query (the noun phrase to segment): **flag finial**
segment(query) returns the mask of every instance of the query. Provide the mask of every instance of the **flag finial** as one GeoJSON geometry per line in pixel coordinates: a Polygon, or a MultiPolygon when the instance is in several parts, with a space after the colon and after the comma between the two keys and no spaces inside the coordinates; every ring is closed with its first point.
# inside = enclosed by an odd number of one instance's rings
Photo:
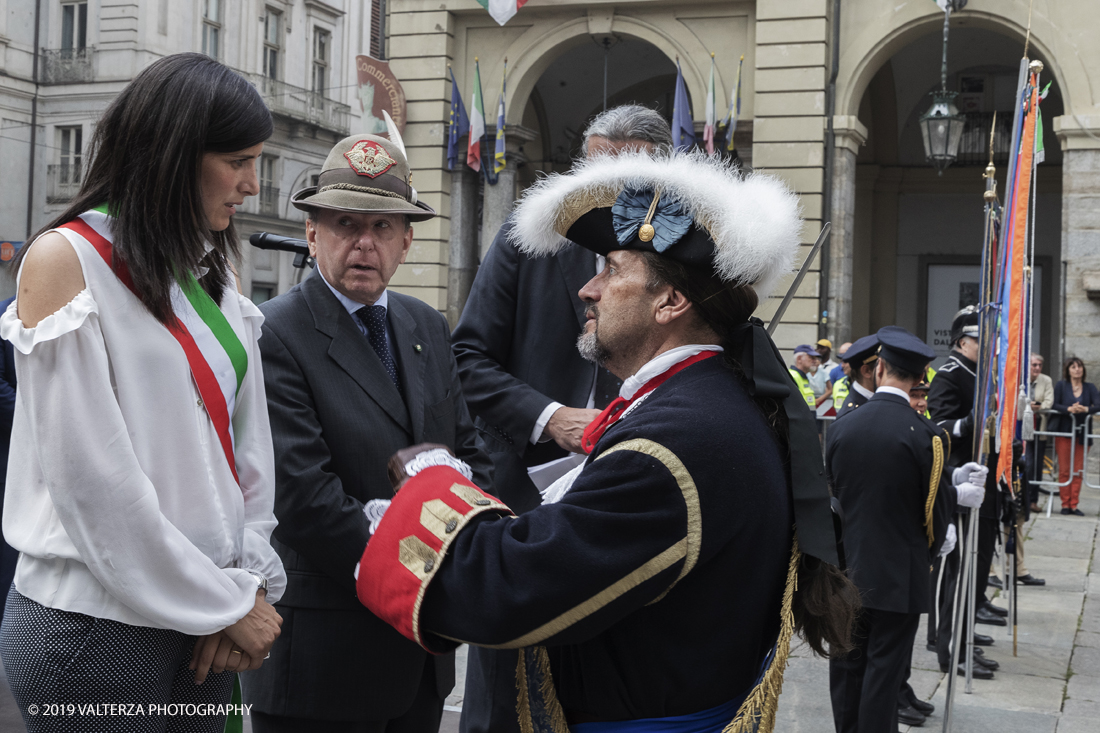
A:
{"type": "Polygon", "coordinates": [[[710,55],[712,59],[715,57],[715,52],[711,52],[710,55]]]}

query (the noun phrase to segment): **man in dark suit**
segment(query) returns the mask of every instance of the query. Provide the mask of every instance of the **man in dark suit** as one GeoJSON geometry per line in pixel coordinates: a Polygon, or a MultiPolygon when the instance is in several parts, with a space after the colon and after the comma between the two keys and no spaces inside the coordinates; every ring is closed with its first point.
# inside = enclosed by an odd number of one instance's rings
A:
{"type": "Polygon", "coordinates": [[[276,457],[276,528],[272,541],[287,568],[288,587],[278,607],[284,619],[283,633],[263,669],[243,676],[244,699],[252,704],[252,722],[255,733],[339,730],[343,733],[436,733],[444,699],[454,684],[453,655],[432,657],[364,609],[357,601],[354,575],[361,552],[392,494],[386,466],[394,451],[422,442],[444,444],[488,481],[490,464],[476,449],[476,434],[467,412],[443,316],[420,300],[385,290],[410,249],[413,233],[409,222],[430,219],[436,212],[416,200],[404,155],[388,140],[363,134],[344,139],[329,155],[316,186],[297,192],[291,202],[308,213],[307,238],[318,270],[301,284],[262,306],[266,317],[260,342],[276,457]]]}
{"type": "MultiPolygon", "coordinates": [[[[586,324],[585,307],[578,293],[603,267],[602,257],[573,243],[551,256],[529,257],[507,240],[512,227],[510,219],[500,230],[479,269],[452,341],[467,402],[494,466],[494,489],[515,513],[523,513],[541,505],[541,496],[527,469],[546,466],[539,480],[543,487],[556,476],[546,464],[583,453],[580,443],[583,430],[618,393],[621,382],[606,370],[582,358],[575,345],[586,324]]],[[[514,705],[516,652],[470,648],[461,726],[464,733],[497,733],[519,730],[514,705]]],[[[585,130],[584,156],[614,155],[624,149],[654,150],[672,147],[670,126],[656,111],[637,105],[624,105],[599,114],[585,130]]],[[[572,467],[563,462],[559,471],[572,467]]]]}
{"type": "MultiPolygon", "coordinates": [[[[10,342],[0,339],[0,403],[0,521],[2,521],[5,483],[11,431],[15,406],[17,380],[14,361],[13,348],[10,342]]],[[[7,595],[13,581],[18,556],[18,552],[7,544],[0,533],[0,619],[2,619],[7,595]]],[[[4,312],[15,299],[12,297],[0,302],[0,313],[4,312]]]]}
{"type": "Polygon", "coordinates": [[[838,418],[867,403],[873,396],[875,389],[875,373],[877,364],[879,344],[877,335],[871,334],[856,341],[839,357],[849,365],[849,391],[837,413],[838,418]]]}
{"type": "Polygon", "coordinates": [[[984,468],[968,463],[947,480],[943,465],[950,446],[944,431],[910,408],[909,390],[921,381],[926,365],[936,355],[927,345],[900,327],[885,327],[877,333],[881,345],[876,370],[877,391],[865,405],[838,418],[828,434],[825,466],[845,517],[845,546],[850,577],[862,594],[863,604],[853,637],[856,648],[848,655],[830,660],[830,686],[837,733],[884,733],[898,730],[898,701],[920,616],[931,608],[929,566],[944,544],[957,503],[977,507],[984,492],[984,468]]]}

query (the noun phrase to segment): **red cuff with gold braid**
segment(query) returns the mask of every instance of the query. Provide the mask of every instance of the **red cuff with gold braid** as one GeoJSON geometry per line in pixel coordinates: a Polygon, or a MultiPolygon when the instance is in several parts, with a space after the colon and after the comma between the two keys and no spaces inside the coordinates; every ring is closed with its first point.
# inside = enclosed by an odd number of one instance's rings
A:
{"type": "Polygon", "coordinates": [[[425,593],[455,537],[474,517],[486,512],[513,515],[510,509],[496,498],[478,489],[459,472],[443,465],[425,469],[407,481],[393,499],[362,556],[357,583],[357,597],[369,610],[408,638],[430,651],[421,635],[418,613],[425,593]]]}

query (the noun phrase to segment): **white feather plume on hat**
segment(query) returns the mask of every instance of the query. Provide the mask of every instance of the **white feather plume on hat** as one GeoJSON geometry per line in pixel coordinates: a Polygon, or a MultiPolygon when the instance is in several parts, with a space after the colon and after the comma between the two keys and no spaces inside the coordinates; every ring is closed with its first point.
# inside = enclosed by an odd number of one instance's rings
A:
{"type": "Polygon", "coordinates": [[[714,267],[717,275],[727,282],[752,285],[761,299],[766,298],[782,277],[792,271],[800,243],[802,225],[798,197],[776,178],[754,172],[743,179],[734,165],[701,152],[655,155],[628,152],[617,156],[600,156],[580,162],[568,173],[546,176],[527,189],[515,211],[509,241],[530,256],[555,253],[568,243],[564,233],[584,214],[593,209],[612,206],[624,188],[657,189],[685,208],[715,243],[714,267]]]}

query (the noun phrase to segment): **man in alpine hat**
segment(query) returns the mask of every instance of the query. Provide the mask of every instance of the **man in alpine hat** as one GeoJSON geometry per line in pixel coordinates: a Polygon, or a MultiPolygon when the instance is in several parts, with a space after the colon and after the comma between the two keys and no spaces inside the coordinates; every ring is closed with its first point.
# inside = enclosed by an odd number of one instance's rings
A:
{"type": "Polygon", "coordinates": [[[606,267],[581,290],[589,318],[578,343],[581,352],[624,380],[619,396],[584,433],[587,461],[546,489],[542,505],[518,517],[471,481],[465,467],[443,450],[409,449],[391,463],[401,487],[366,547],[358,572],[359,598],[367,607],[428,650],[444,651],[464,643],[520,649],[516,675],[521,730],[629,731],[637,720],[659,718],[667,730],[722,731],[772,730],[781,673],[792,634],[799,630],[816,650],[845,649],[857,597],[837,568],[836,537],[812,418],[760,321],[750,317],[758,302],[792,266],[801,227],[794,197],[777,181],[757,174],[746,178],[720,161],[696,155],[627,155],[586,161],[568,174],[549,176],[528,191],[515,213],[515,242],[533,255],[554,252],[566,239],[607,257],[606,267]],[[805,595],[818,592],[826,602],[814,612],[804,605],[805,595]]]}
{"type": "Polygon", "coordinates": [[[978,507],[984,494],[985,468],[971,462],[947,475],[943,467],[951,446],[943,430],[910,408],[910,390],[922,381],[925,368],[935,354],[925,343],[900,327],[890,326],[878,330],[879,351],[875,374],[876,392],[867,403],[837,420],[828,434],[825,466],[845,517],[845,544],[850,576],[860,591],[863,603],[854,635],[855,651],[830,661],[830,686],[837,733],[884,733],[898,730],[899,692],[905,683],[920,615],[931,607],[929,567],[945,543],[955,542],[952,519],[957,504],[978,507]]]}
{"type": "Polygon", "coordinates": [[[315,185],[296,192],[290,201],[307,213],[306,236],[318,267],[309,278],[261,307],[266,318],[259,343],[276,457],[275,528],[272,542],[288,570],[288,586],[278,608],[285,620],[283,634],[261,671],[242,676],[244,700],[252,705],[252,726],[257,733],[291,733],[314,731],[436,733],[444,701],[454,682],[453,656],[431,656],[378,619],[356,602],[353,573],[373,525],[392,493],[386,465],[394,451],[425,441],[443,444],[475,469],[480,481],[488,481],[489,461],[478,451],[476,434],[465,405],[444,317],[420,299],[388,291],[388,283],[411,249],[414,222],[430,220],[436,213],[416,196],[406,158],[398,145],[382,137],[356,134],[334,145],[315,185]]]}

